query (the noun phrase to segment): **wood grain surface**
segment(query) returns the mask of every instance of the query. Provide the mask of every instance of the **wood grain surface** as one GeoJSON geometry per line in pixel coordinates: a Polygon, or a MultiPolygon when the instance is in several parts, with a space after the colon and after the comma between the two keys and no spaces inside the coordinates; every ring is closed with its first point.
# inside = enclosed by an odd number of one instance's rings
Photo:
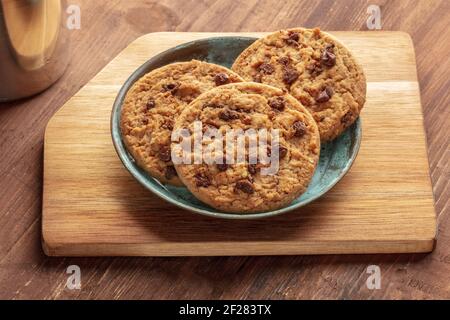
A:
{"type": "Polygon", "coordinates": [[[449,274],[450,270],[450,211],[449,207],[450,147],[450,87],[448,50],[450,3],[446,0],[414,0],[270,1],[249,0],[244,2],[220,0],[214,1],[137,1],[117,0],[105,1],[73,0],[68,3],[81,5],[82,19],[81,29],[71,32],[72,53],[68,58],[71,64],[62,79],[47,91],[33,98],[15,102],[0,104],[0,207],[0,297],[9,299],[108,298],[118,299],[133,298],[163,299],[174,298],[208,299],[239,298],[305,299],[310,298],[354,299],[359,298],[414,298],[419,299],[450,298],[449,274]],[[319,26],[325,30],[366,30],[367,10],[369,4],[380,4],[382,16],[382,29],[408,32],[412,37],[416,51],[417,64],[438,226],[438,240],[434,252],[430,254],[327,256],[168,258],[47,258],[41,249],[40,236],[44,129],[48,121],[57,110],[133,40],[143,34],[158,31],[199,31],[222,32],[267,31],[296,26],[314,27],[319,26]],[[82,273],[82,290],[69,290],[66,286],[68,265],[79,265],[82,273]],[[369,290],[366,285],[368,265],[379,265],[382,275],[381,290],[369,290]]]}
{"type": "Polygon", "coordinates": [[[44,250],[50,256],[202,256],[317,254],[344,253],[385,253],[428,252],[433,249],[436,232],[436,223],[423,126],[422,110],[417,79],[414,49],[409,35],[402,32],[332,32],[350,49],[365,70],[368,90],[366,103],[362,114],[363,136],[359,154],[349,173],[328,193],[318,201],[294,212],[276,218],[242,222],[208,218],[187,212],[167,203],[150,193],[131,177],[121,163],[112,145],[110,129],[111,108],[121,86],[133,71],[150,58],[162,51],[188,41],[214,36],[233,35],[261,37],[262,33],[193,33],[171,32],[150,33],[135,40],[62,107],[47,124],[44,145],[44,161],[42,227],[44,250]]]}

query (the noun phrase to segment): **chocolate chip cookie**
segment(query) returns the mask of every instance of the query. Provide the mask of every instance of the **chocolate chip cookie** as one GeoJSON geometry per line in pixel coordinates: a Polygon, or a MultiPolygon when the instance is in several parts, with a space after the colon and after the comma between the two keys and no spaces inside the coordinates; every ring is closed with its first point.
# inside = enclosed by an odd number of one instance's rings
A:
{"type": "Polygon", "coordinates": [[[362,68],[355,60],[351,53],[336,39],[330,35],[317,29],[309,29],[297,28],[278,31],[258,40],[245,50],[236,60],[232,68],[246,80],[268,84],[282,89],[288,92],[302,103],[312,114],[318,125],[322,141],[330,141],[338,136],[357,119],[366,100],[366,81],[362,68]]]}
{"type": "Polygon", "coordinates": [[[171,158],[170,141],[175,119],[187,105],[202,93],[210,89],[230,83],[239,82],[243,79],[227,68],[217,65],[193,60],[188,62],[173,63],[152,71],[144,76],[135,83],[126,95],[121,113],[121,130],[124,143],[136,162],[152,176],[158,179],[162,182],[180,186],[182,184],[178,177],[171,158]]]}
{"type": "Polygon", "coordinates": [[[191,162],[176,162],[175,166],[180,178],[187,187],[198,199],[219,210],[227,212],[244,213],[262,212],[276,209],[286,206],[305,191],[313,175],[319,158],[320,148],[320,138],[318,128],[311,114],[293,97],[280,89],[262,84],[246,82],[226,85],[211,90],[201,95],[183,110],[174,127],[175,132],[185,131],[189,146],[194,146],[196,141],[195,131],[209,138],[201,140],[202,149],[200,153],[193,148],[183,158],[181,149],[183,139],[173,141],[172,147],[173,155],[191,162]],[[262,133],[267,133],[265,145],[262,133]],[[252,141],[257,143],[256,149],[252,141]]]}

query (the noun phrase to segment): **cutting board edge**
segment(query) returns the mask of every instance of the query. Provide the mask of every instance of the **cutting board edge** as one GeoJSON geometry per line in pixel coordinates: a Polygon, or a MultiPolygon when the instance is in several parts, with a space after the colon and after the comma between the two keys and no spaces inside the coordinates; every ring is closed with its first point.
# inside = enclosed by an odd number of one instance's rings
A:
{"type": "Polygon", "coordinates": [[[390,241],[361,241],[357,242],[343,241],[319,241],[290,243],[286,242],[268,242],[270,249],[268,250],[264,242],[257,242],[239,243],[239,250],[236,250],[236,243],[210,243],[206,242],[192,243],[167,243],[165,248],[160,242],[155,248],[152,243],[142,244],[83,244],[72,243],[68,244],[60,243],[53,245],[45,241],[43,236],[42,241],[43,252],[48,256],[55,257],[69,256],[76,257],[115,256],[156,257],[207,256],[269,256],[307,255],[350,254],[377,254],[410,253],[428,253],[434,250],[436,239],[407,240],[403,241],[396,240],[390,241]],[[204,250],[206,246],[210,246],[209,250],[204,250]]]}

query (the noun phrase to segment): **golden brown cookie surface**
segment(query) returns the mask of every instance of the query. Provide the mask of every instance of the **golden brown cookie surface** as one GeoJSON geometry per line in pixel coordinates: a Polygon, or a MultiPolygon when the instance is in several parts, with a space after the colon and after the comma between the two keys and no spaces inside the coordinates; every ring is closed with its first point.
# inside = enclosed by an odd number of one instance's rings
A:
{"type": "Polygon", "coordinates": [[[287,91],[304,105],[312,114],[318,125],[322,141],[330,141],[338,136],[357,119],[365,102],[366,94],[366,80],[362,69],[348,50],[338,41],[327,33],[322,32],[318,29],[307,29],[297,28],[276,32],[256,41],[237,58],[232,69],[239,74],[247,81],[254,81],[274,86],[287,91]]]}
{"type": "MultiPolygon", "coordinates": [[[[249,139],[244,140],[246,144],[244,162],[238,162],[238,143],[233,150],[225,143],[220,148],[222,154],[218,157],[224,159],[223,163],[201,161],[196,164],[177,163],[175,166],[180,178],[190,191],[200,200],[221,211],[240,213],[262,212],[286,206],[305,191],[313,175],[319,158],[320,148],[320,139],[317,126],[311,115],[295,98],[279,89],[262,84],[252,83],[236,83],[213,89],[201,95],[186,108],[176,122],[174,130],[186,130],[191,134],[196,131],[195,124],[201,123],[201,130],[204,134],[213,128],[219,132],[226,142],[227,133],[241,131],[245,134],[253,129],[255,133],[263,129],[269,131],[278,129],[279,139],[272,144],[270,136],[266,148],[268,156],[278,152],[279,165],[277,172],[263,172],[271,166],[259,160],[255,164],[248,160],[251,152],[249,139]],[[230,164],[227,157],[232,154],[235,162],[230,164]]],[[[207,142],[203,142],[204,154],[216,160],[218,149],[208,149],[216,140],[212,139],[207,142]]],[[[181,143],[172,142],[172,149],[178,156],[181,143]]],[[[192,155],[186,158],[193,159],[192,155]]]]}
{"type": "Polygon", "coordinates": [[[128,150],[132,155],[140,167],[146,170],[149,174],[162,182],[182,186],[171,160],[170,145],[171,135],[175,119],[188,104],[203,92],[228,83],[241,82],[242,78],[227,68],[217,65],[193,60],[188,62],[173,63],[150,72],[137,81],[128,92],[123,104],[121,114],[121,130],[123,139],[128,150]]]}

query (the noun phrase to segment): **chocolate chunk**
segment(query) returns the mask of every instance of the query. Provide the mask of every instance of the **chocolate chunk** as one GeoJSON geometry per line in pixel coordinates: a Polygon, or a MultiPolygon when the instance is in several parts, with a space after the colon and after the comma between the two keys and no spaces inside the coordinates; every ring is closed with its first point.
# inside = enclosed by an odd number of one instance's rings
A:
{"type": "Polygon", "coordinates": [[[266,63],[262,63],[258,68],[259,72],[261,72],[265,74],[272,74],[275,70],[275,68],[270,64],[266,63]]]}
{"type": "Polygon", "coordinates": [[[316,101],[316,102],[320,103],[324,103],[329,101],[330,100],[330,96],[326,93],[325,89],[324,91],[320,92],[315,99],[316,101]]]}
{"type": "Polygon", "coordinates": [[[146,106],[147,111],[155,107],[156,105],[155,101],[152,99],[151,99],[147,101],[146,106]]]}
{"type": "Polygon", "coordinates": [[[237,119],[239,119],[239,114],[237,114],[237,113],[227,109],[226,109],[219,112],[219,119],[226,121],[237,119]]]}
{"type": "Polygon", "coordinates": [[[142,124],[144,125],[148,125],[149,121],[147,118],[143,118],[145,119],[142,119],[142,124]]]}
{"type": "Polygon", "coordinates": [[[290,32],[289,35],[289,39],[297,42],[299,41],[299,33],[295,32],[290,32]]]}
{"type": "MultiPolygon", "coordinates": [[[[288,150],[287,148],[279,144],[277,144],[273,147],[276,149],[278,149],[278,153],[279,159],[282,159],[286,157],[288,150]]],[[[268,157],[270,157],[272,152],[273,151],[269,148],[268,147],[267,153],[268,157]]]]}
{"type": "Polygon", "coordinates": [[[299,44],[298,42],[290,39],[287,39],[286,42],[288,45],[294,46],[298,46],[299,44]]]}
{"type": "Polygon", "coordinates": [[[194,177],[196,181],[196,186],[199,187],[207,187],[211,185],[211,182],[210,177],[203,173],[196,173],[194,176],[194,177]]]}
{"type": "Polygon", "coordinates": [[[283,56],[285,57],[282,57],[277,61],[281,64],[285,66],[289,65],[290,61],[290,58],[287,56],[283,56]]]}
{"type": "Polygon", "coordinates": [[[276,98],[269,99],[268,103],[270,107],[276,110],[277,110],[281,111],[285,109],[285,101],[283,97],[274,97],[276,98]]]}
{"type": "Polygon", "coordinates": [[[319,75],[323,72],[323,69],[320,63],[318,62],[314,62],[307,66],[307,69],[312,76],[315,77],[319,75]]]}
{"type": "Polygon", "coordinates": [[[170,120],[165,122],[160,126],[163,128],[169,130],[173,130],[173,125],[172,120],[171,122],[170,120]]]}
{"type": "Polygon", "coordinates": [[[315,98],[316,102],[320,103],[324,103],[329,101],[331,98],[333,94],[333,91],[331,87],[328,86],[320,92],[319,93],[315,98]]]}
{"type": "Polygon", "coordinates": [[[281,145],[278,146],[279,152],[279,159],[281,159],[285,158],[288,152],[288,149],[285,147],[281,145]]]}
{"type": "Polygon", "coordinates": [[[254,193],[254,189],[253,185],[250,181],[246,180],[240,180],[242,181],[238,181],[235,186],[235,189],[243,191],[243,192],[248,194],[252,194],[254,193]]]}
{"type": "Polygon", "coordinates": [[[219,73],[215,75],[214,79],[216,86],[220,86],[229,83],[230,80],[228,76],[224,73],[219,73]]]}
{"type": "Polygon", "coordinates": [[[226,171],[229,167],[229,165],[225,163],[221,164],[216,164],[217,169],[222,172],[226,171]]]}
{"type": "Polygon", "coordinates": [[[294,136],[299,137],[301,137],[306,134],[306,130],[307,128],[306,126],[303,122],[299,121],[298,121],[293,124],[294,133],[295,131],[294,136]]]}
{"type": "Polygon", "coordinates": [[[353,115],[351,111],[348,111],[341,119],[341,123],[345,125],[346,126],[348,126],[350,123],[353,117],[353,115]]]}
{"type": "Polygon", "coordinates": [[[163,90],[167,92],[168,91],[170,91],[172,94],[173,95],[177,92],[178,88],[176,84],[170,83],[168,84],[164,84],[163,86],[163,90]]]}
{"type": "Polygon", "coordinates": [[[286,84],[290,85],[296,81],[299,77],[299,73],[294,69],[290,68],[287,68],[284,72],[283,76],[283,80],[286,84]]]}
{"type": "Polygon", "coordinates": [[[330,45],[327,45],[323,51],[321,56],[321,60],[322,64],[328,67],[333,67],[336,63],[336,56],[334,53],[334,46],[330,45]]]}
{"type": "Polygon", "coordinates": [[[299,34],[296,32],[289,32],[287,40],[286,38],[285,40],[287,44],[296,46],[300,43],[298,43],[299,39],[299,34]]]}
{"type": "Polygon", "coordinates": [[[177,176],[177,173],[174,166],[170,166],[166,167],[165,173],[165,177],[167,180],[171,180],[173,177],[177,176]]]}
{"type": "Polygon", "coordinates": [[[158,158],[162,161],[166,162],[170,162],[171,160],[171,150],[169,146],[162,146],[158,153],[158,158]]]}
{"type": "Polygon", "coordinates": [[[255,175],[253,174],[257,174],[258,168],[256,164],[249,164],[248,167],[248,171],[249,173],[255,175]]]}
{"type": "Polygon", "coordinates": [[[328,67],[333,67],[336,63],[336,55],[333,53],[328,51],[324,51],[322,54],[321,58],[322,64],[328,67]]]}

